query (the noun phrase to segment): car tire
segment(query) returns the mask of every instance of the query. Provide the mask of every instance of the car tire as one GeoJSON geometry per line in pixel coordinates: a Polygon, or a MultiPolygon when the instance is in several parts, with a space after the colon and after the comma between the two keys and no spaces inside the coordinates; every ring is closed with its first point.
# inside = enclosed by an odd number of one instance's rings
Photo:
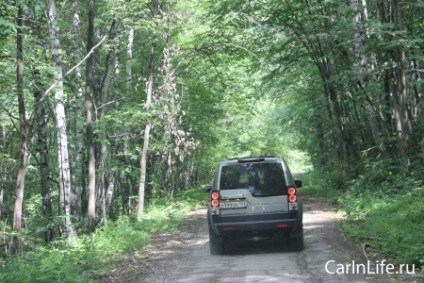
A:
{"type": "Polygon", "coordinates": [[[304,243],[303,226],[301,223],[300,226],[294,231],[290,234],[290,240],[292,248],[296,251],[302,251],[304,248],[304,243]]]}
{"type": "Polygon", "coordinates": [[[210,251],[211,255],[218,255],[223,254],[224,248],[224,242],[223,237],[218,235],[209,227],[209,241],[210,251]]]}

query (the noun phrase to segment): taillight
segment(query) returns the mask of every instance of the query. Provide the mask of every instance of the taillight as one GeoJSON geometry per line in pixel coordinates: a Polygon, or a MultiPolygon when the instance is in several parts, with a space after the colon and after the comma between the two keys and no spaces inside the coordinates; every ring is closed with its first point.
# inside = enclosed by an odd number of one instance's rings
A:
{"type": "Polygon", "coordinates": [[[288,194],[289,210],[297,210],[297,205],[296,200],[297,202],[296,188],[294,187],[289,187],[287,191],[288,194]]]}
{"type": "Polygon", "coordinates": [[[212,191],[210,196],[211,212],[212,215],[219,215],[220,213],[220,195],[219,191],[212,191]]]}
{"type": "Polygon", "coordinates": [[[220,203],[220,199],[219,201],[220,196],[219,191],[213,191],[211,194],[211,206],[214,207],[219,207],[220,203]]]}

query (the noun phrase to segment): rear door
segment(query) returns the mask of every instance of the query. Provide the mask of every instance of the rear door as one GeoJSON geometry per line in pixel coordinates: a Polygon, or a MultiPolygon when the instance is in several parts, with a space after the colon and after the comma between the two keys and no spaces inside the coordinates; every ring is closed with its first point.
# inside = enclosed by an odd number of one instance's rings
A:
{"type": "Polygon", "coordinates": [[[220,205],[221,211],[221,215],[231,215],[256,213],[279,212],[283,212],[288,210],[287,190],[286,180],[284,178],[283,169],[281,163],[259,162],[253,163],[240,163],[223,166],[221,170],[219,187],[221,199],[220,205]]]}

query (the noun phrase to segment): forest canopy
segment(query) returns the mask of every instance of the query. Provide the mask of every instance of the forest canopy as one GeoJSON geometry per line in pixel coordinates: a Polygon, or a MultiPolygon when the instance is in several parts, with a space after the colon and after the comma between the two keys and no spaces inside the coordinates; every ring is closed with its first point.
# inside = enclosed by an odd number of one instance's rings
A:
{"type": "Polygon", "coordinates": [[[0,224],[4,234],[0,241],[4,254],[18,254],[36,244],[23,241],[22,232],[48,242],[61,239],[71,246],[79,236],[89,234],[124,215],[143,222],[145,206],[209,182],[218,161],[229,157],[278,155],[286,159],[296,172],[319,171],[327,184],[345,192],[349,183],[358,187],[388,185],[383,194],[393,194],[393,189],[408,190],[408,184],[421,182],[424,176],[424,122],[422,101],[424,45],[424,4],[420,1],[380,0],[373,1],[269,0],[157,0],[17,1],[5,0],[0,3],[0,106],[0,224]]]}

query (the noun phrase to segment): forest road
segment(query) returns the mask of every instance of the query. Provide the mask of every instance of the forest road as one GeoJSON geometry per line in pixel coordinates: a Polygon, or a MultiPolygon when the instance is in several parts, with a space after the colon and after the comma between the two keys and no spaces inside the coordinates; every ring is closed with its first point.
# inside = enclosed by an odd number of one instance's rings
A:
{"type": "MultiPolygon", "coordinates": [[[[304,227],[305,249],[300,252],[293,251],[291,248],[264,242],[252,242],[232,246],[231,252],[225,255],[211,256],[209,250],[209,242],[206,215],[206,209],[197,210],[191,213],[187,224],[183,225],[179,231],[158,235],[153,238],[149,249],[131,256],[107,277],[102,279],[101,283],[126,282],[169,283],[174,282],[186,283],[208,282],[250,282],[294,282],[320,283],[357,282],[424,282],[416,276],[388,274],[383,266],[391,264],[381,258],[368,261],[363,250],[341,234],[337,227],[338,217],[334,208],[319,200],[307,198],[303,200],[304,212],[304,227]],[[374,266],[378,262],[381,266],[374,266]]],[[[397,271],[389,270],[390,274],[397,271]]]]}

